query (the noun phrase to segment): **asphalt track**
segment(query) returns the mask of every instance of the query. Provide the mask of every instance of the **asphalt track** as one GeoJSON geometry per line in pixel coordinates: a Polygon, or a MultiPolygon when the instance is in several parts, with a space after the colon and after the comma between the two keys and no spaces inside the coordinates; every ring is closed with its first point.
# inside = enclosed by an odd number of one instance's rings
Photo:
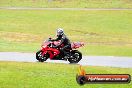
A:
{"type": "MultiPolygon", "coordinates": [[[[90,66],[88,65],[93,66],[108,66],[113,67],[128,68],[132,68],[132,57],[122,57],[106,56],[83,56],[82,60],[77,64],[79,64],[85,66],[87,65],[90,66]]],[[[28,53],[12,52],[0,52],[0,61],[11,61],[26,62],[37,62],[36,58],[35,57],[35,53],[28,53]]],[[[49,59],[45,62],[52,63],[60,63],[69,64],[69,63],[68,61],[56,60],[49,60],[49,59]]]]}

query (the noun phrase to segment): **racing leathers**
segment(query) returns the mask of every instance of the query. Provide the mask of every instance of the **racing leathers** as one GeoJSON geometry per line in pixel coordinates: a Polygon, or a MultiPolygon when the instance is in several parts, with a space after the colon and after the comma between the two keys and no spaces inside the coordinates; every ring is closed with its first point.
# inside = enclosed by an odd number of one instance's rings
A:
{"type": "Polygon", "coordinates": [[[67,54],[66,49],[71,49],[71,45],[70,41],[66,36],[64,33],[63,35],[59,36],[55,39],[51,39],[51,41],[59,41],[60,39],[60,43],[52,48],[55,48],[60,47],[62,44],[63,46],[60,50],[64,55],[65,57],[67,54]]]}

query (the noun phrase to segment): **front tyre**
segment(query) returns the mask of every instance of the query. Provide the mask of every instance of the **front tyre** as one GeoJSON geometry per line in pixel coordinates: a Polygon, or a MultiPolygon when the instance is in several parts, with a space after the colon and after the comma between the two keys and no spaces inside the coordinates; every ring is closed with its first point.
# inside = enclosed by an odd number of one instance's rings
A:
{"type": "Polygon", "coordinates": [[[45,54],[43,57],[42,52],[40,49],[36,54],[36,58],[39,62],[43,62],[47,60],[48,58],[47,54],[46,56],[45,54]]]}
{"type": "Polygon", "coordinates": [[[73,50],[71,53],[71,58],[70,58],[67,60],[71,63],[78,63],[82,58],[82,53],[77,50],[73,50]]]}

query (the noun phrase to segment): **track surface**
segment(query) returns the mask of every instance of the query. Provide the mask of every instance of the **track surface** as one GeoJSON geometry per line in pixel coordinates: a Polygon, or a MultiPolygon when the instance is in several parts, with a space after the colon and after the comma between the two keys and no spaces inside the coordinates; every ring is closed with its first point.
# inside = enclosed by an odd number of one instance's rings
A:
{"type": "MultiPolygon", "coordinates": [[[[132,68],[132,57],[122,57],[106,56],[83,56],[83,59],[77,64],[84,65],[99,66],[106,66],[115,67],[128,68],[132,68]]],[[[35,58],[35,53],[28,53],[12,52],[0,52],[0,61],[11,61],[26,62],[37,62],[37,60],[35,58]]],[[[56,60],[49,60],[49,59],[45,62],[58,63],[62,63],[69,64],[69,63],[68,61],[56,60]]]]}

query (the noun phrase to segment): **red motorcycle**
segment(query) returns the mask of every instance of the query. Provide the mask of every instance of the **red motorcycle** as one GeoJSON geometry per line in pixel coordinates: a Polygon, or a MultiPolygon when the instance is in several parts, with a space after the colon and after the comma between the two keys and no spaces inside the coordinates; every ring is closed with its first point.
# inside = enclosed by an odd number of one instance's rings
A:
{"type": "Polygon", "coordinates": [[[71,63],[78,63],[82,58],[82,53],[75,49],[82,47],[83,45],[84,47],[84,43],[82,42],[73,42],[71,45],[71,49],[67,49],[67,51],[66,49],[67,55],[64,55],[62,51],[61,53],[60,50],[63,46],[63,43],[60,47],[56,48],[53,48],[53,46],[55,46],[59,44],[61,42],[59,41],[53,41],[55,42],[51,41],[50,42],[50,37],[48,40],[44,41],[44,42],[41,47],[43,48],[36,53],[36,58],[39,62],[43,62],[47,60],[49,57],[51,61],[52,60],[66,60],[67,62],[67,60],[71,63]]]}

